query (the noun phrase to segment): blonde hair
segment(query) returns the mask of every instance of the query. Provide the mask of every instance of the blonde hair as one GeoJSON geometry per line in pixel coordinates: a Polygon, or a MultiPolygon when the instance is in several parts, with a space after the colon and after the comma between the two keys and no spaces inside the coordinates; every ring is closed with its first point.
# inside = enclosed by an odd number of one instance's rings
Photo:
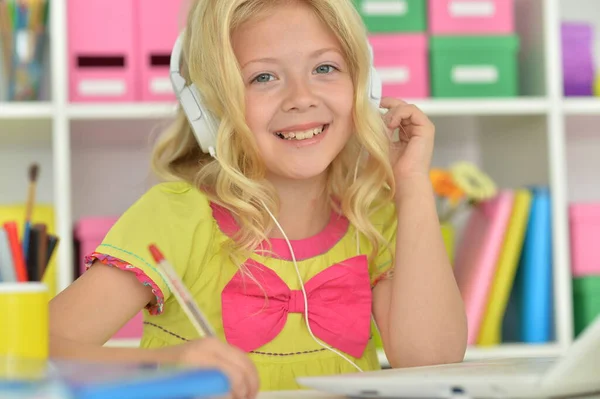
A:
{"type": "Polygon", "coordinates": [[[232,259],[246,259],[249,254],[258,249],[263,241],[268,241],[266,234],[274,225],[262,202],[277,216],[279,205],[275,189],[265,178],[265,169],[251,131],[245,121],[244,85],[238,63],[232,48],[231,33],[242,24],[284,3],[292,1],[304,1],[312,7],[316,15],[335,33],[345,54],[354,86],[354,107],[353,118],[355,133],[328,169],[327,195],[336,211],[343,213],[349,220],[373,245],[372,256],[377,252],[381,243],[387,244],[369,218],[376,206],[392,199],[395,186],[389,158],[390,139],[380,115],[368,102],[367,84],[370,67],[370,58],[364,25],[350,0],[194,0],[188,15],[183,47],[182,75],[189,81],[193,81],[203,95],[204,103],[221,122],[217,135],[216,150],[218,161],[200,150],[183,111],[179,109],[173,124],[158,141],[152,156],[153,170],[165,180],[185,180],[202,189],[210,200],[229,209],[240,222],[240,231],[228,245],[232,259]],[[361,159],[356,177],[357,159],[361,159]]]}

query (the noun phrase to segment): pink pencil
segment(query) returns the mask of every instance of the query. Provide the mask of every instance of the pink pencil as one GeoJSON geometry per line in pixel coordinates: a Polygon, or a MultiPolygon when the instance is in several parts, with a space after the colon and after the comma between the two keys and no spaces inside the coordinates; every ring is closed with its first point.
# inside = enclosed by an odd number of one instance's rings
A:
{"type": "Polygon", "coordinates": [[[155,261],[163,271],[169,287],[199,334],[205,337],[210,337],[215,336],[215,332],[208,321],[199,308],[192,296],[179,277],[170,263],[164,257],[155,244],[150,244],[149,249],[155,261]]]}

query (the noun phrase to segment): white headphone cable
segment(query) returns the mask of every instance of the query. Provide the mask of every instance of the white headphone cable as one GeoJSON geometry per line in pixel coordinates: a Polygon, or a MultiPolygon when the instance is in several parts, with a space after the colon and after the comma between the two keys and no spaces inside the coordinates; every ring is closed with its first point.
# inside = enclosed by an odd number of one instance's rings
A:
{"type": "MultiPolygon", "coordinates": [[[[302,278],[300,273],[292,246],[285,232],[279,223],[276,218],[268,208],[265,203],[261,200],[263,206],[283,235],[289,249],[298,279],[300,284],[304,302],[304,313],[305,323],[309,332],[309,333],[315,342],[324,348],[331,351],[341,357],[353,366],[360,372],[364,371],[349,358],[342,353],[318,340],[315,336],[310,327],[308,316],[308,304],[307,295],[302,278]]],[[[209,153],[214,159],[218,161],[214,148],[210,146],[209,153]]],[[[358,241],[358,234],[357,239],[358,241]]]]}
{"type": "Polygon", "coordinates": [[[314,341],[318,343],[321,346],[335,353],[344,359],[356,368],[360,372],[364,371],[345,355],[333,348],[321,342],[314,335],[310,327],[308,316],[308,306],[307,295],[297,263],[293,249],[286,234],[281,226],[275,217],[268,208],[263,201],[263,206],[269,214],[283,235],[286,242],[290,251],[295,269],[298,277],[303,295],[304,305],[304,311],[305,323],[310,334],[314,341]]]}

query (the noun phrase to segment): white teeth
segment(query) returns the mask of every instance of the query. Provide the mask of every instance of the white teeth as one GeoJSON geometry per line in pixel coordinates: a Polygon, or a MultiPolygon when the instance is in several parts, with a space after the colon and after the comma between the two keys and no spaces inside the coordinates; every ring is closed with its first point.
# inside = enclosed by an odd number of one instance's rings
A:
{"type": "Polygon", "coordinates": [[[320,134],[324,130],[325,125],[316,128],[304,131],[296,132],[277,132],[276,135],[283,139],[290,140],[302,140],[311,138],[316,135],[320,134]]]}

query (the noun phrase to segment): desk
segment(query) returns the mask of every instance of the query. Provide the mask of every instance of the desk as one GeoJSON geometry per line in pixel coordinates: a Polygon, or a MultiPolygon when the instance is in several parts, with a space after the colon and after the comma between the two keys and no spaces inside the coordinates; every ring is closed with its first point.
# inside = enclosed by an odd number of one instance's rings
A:
{"type": "Polygon", "coordinates": [[[274,391],[262,392],[258,395],[257,399],[342,399],[346,397],[340,396],[331,394],[323,393],[317,391],[307,390],[299,390],[297,391],[274,391]]]}
{"type": "MultiPolygon", "coordinates": [[[[318,392],[318,391],[305,390],[303,391],[291,391],[269,392],[263,392],[258,395],[257,399],[348,399],[347,397],[318,392]]],[[[583,396],[579,396],[575,399],[600,399],[600,394],[593,394],[595,395],[583,396]]]]}

